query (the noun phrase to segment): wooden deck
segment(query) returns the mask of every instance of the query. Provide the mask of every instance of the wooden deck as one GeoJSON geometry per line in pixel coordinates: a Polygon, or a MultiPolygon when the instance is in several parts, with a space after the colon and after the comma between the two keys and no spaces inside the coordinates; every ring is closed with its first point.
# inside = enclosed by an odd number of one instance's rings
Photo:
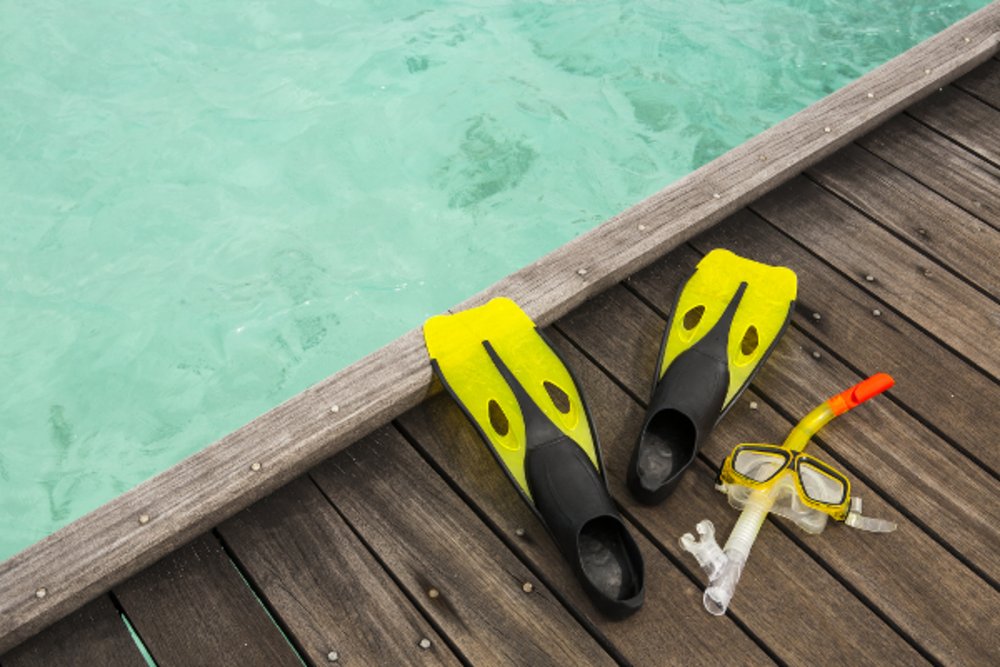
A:
{"type": "Polygon", "coordinates": [[[124,620],[161,665],[634,664],[1000,664],[1000,425],[1000,60],[994,57],[768,193],[761,190],[722,221],[628,278],[602,288],[551,324],[546,332],[571,365],[585,392],[602,443],[612,491],[642,548],[647,570],[647,604],[634,618],[612,623],[593,610],[544,532],[449,397],[439,393],[123,582],[85,596],[93,601],[1,656],[1,665],[144,665],[124,620]],[[721,246],[762,261],[790,266],[799,276],[799,301],[793,324],[753,385],[716,429],[676,493],[660,508],[638,505],[624,487],[624,470],[641,421],[665,320],[678,286],[706,251],[721,246]],[[734,443],[749,441],[779,442],[794,422],[815,404],[875,371],[889,371],[898,382],[892,391],[826,428],[809,452],[846,470],[868,514],[893,519],[900,528],[890,535],[873,535],[834,525],[818,536],[807,535],[780,518],[767,521],[727,616],[714,618],[702,609],[703,575],[676,541],[702,518],[712,518],[724,537],[738,517],[712,483],[715,470],[734,443]]]}

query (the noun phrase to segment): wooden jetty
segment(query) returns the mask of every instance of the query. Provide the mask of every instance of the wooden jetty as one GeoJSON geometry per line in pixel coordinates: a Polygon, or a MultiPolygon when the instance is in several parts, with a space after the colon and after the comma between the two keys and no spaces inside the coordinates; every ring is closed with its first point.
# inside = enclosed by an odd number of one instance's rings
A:
{"type": "Polygon", "coordinates": [[[161,665],[636,664],[1000,664],[1000,425],[1000,3],[994,3],[459,306],[464,308],[501,294],[514,298],[540,324],[571,365],[586,394],[603,447],[613,494],[641,547],[647,567],[647,604],[628,621],[610,622],[593,609],[541,528],[449,397],[435,392],[419,330],[311,388],[203,451],[0,564],[0,665],[142,665],[141,648],[161,665]],[[792,326],[750,389],[720,424],[674,495],[660,508],[637,505],[624,487],[624,470],[642,418],[660,337],[677,288],[703,254],[716,246],[797,271],[800,298],[792,326]],[[825,429],[809,451],[847,471],[869,514],[895,520],[897,532],[878,536],[834,525],[815,537],[773,517],[763,528],[728,615],[714,618],[702,609],[703,576],[676,539],[707,517],[726,535],[737,515],[712,485],[715,470],[735,442],[778,441],[811,406],[875,371],[889,371],[898,381],[893,391],[825,429]]]}

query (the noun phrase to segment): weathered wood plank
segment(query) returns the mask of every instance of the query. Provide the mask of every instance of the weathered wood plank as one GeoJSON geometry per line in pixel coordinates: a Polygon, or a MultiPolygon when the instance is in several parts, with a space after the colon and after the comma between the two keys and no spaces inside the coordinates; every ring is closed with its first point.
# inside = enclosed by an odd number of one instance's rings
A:
{"type": "Polygon", "coordinates": [[[259,664],[299,666],[300,659],[262,607],[213,536],[205,535],[173,553],[117,587],[115,593],[138,634],[158,665],[236,665],[259,664]]]}
{"type": "MultiPolygon", "coordinates": [[[[798,302],[793,321],[829,349],[836,350],[852,367],[866,371],[878,368],[891,369],[897,383],[892,392],[893,397],[971,455],[996,477],[995,424],[982,416],[994,412],[998,399],[998,386],[979,371],[946,350],[922,331],[888,309],[883,302],[872,297],[755,215],[744,210],[691,242],[703,254],[716,247],[730,248],[744,255],[770,264],[788,266],[800,276],[798,302]]],[[[651,298],[662,288],[674,290],[694,267],[698,254],[679,247],[670,257],[682,257],[685,265],[674,270],[675,261],[660,261],[630,279],[629,283],[651,298]]],[[[671,305],[657,299],[657,304],[671,305]]]]}
{"type": "MultiPolygon", "coordinates": [[[[839,436],[828,443],[841,446],[837,453],[851,461],[857,470],[893,497],[906,497],[906,511],[958,551],[979,570],[995,580],[1000,579],[1000,556],[996,548],[999,535],[995,526],[1000,525],[1000,506],[980,502],[982,498],[1000,495],[1000,483],[892,403],[883,399],[866,408],[868,421],[849,420],[837,421],[833,430],[839,436]],[[918,489],[911,489],[913,474],[919,474],[924,481],[918,489]]],[[[820,401],[862,379],[822,351],[800,332],[792,329],[764,367],[759,380],[760,386],[775,387],[767,392],[789,415],[803,416],[820,401]],[[813,350],[821,354],[821,362],[810,355],[813,350]]],[[[663,284],[678,286],[686,275],[663,262],[644,271],[630,283],[636,291],[666,313],[672,306],[673,290],[659,289],[663,284]]],[[[911,359],[902,359],[896,366],[874,356],[861,365],[865,372],[888,371],[898,379],[892,394],[912,383],[909,392],[923,391],[928,379],[914,374],[902,375],[912,364],[911,359]]],[[[795,264],[785,263],[800,274],[800,290],[807,292],[828,288],[821,275],[803,271],[795,264]]],[[[983,440],[990,444],[995,426],[980,418],[983,440]]],[[[995,387],[984,397],[989,404],[1000,398],[1000,389],[995,387]]],[[[815,321],[808,307],[797,313],[797,320],[815,321]]],[[[702,242],[701,237],[694,243],[706,252],[717,244],[702,242]]],[[[715,240],[725,238],[720,229],[707,234],[715,240]]],[[[773,240],[773,246],[794,245],[786,240],[773,240]]],[[[721,228],[737,227],[739,215],[721,228]]],[[[971,392],[961,383],[954,389],[966,395],[971,392]]],[[[820,324],[831,309],[823,308],[820,324]]],[[[937,357],[930,357],[929,365],[935,365],[937,357]]],[[[748,253],[763,261],[771,259],[748,253]]],[[[834,348],[839,352],[849,345],[834,348]]]]}
{"type": "Polygon", "coordinates": [[[128,632],[120,615],[108,596],[101,596],[17,647],[0,658],[0,663],[7,667],[51,667],[55,665],[70,667],[91,667],[96,665],[111,667],[144,667],[146,663],[128,632]]]}
{"type": "Polygon", "coordinates": [[[1000,198],[996,195],[1000,184],[1000,169],[964,149],[908,116],[902,115],[889,121],[874,132],[858,140],[858,144],[952,201],[973,215],[1000,229],[1000,198]]]}
{"type": "MultiPolygon", "coordinates": [[[[921,657],[899,636],[786,536],[772,529],[755,546],[754,554],[729,611],[787,664],[921,664],[921,657]]],[[[645,410],[562,336],[556,334],[551,338],[583,385],[601,439],[612,492],[630,516],[655,538],[658,545],[691,571],[700,583],[705,579],[692,557],[681,551],[677,541],[681,534],[692,531],[699,519],[710,518],[716,522],[722,539],[737,516],[713,487],[714,471],[702,462],[696,462],[672,497],[659,507],[644,506],[633,500],[625,485],[625,471],[645,410]]],[[[642,323],[623,318],[604,321],[603,336],[613,329],[610,347],[636,357],[628,343],[635,335],[631,328],[642,323]]],[[[718,664],[730,655],[720,641],[705,657],[705,664],[718,664]]],[[[676,613],[708,617],[699,595],[689,606],[679,609],[676,613]]],[[[646,356],[651,370],[655,363],[656,349],[646,356]]],[[[623,313],[599,309],[595,317],[623,313]]],[[[564,320],[556,325],[562,331],[564,320]]]]}
{"type": "Polygon", "coordinates": [[[997,166],[1000,166],[1000,111],[953,86],[946,86],[907,110],[909,114],[997,166]]]}
{"type": "MultiPolygon", "coordinates": [[[[901,527],[890,536],[869,534],[833,526],[819,536],[806,536],[792,527],[789,532],[880,612],[938,660],[961,664],[990,664],[1000,658],[1000,643],[983,639],[983,623],[993,624],[1000,595],[869,487],[863,479],[851,474],[855,493],[865,498],[866,513],[895,520],[901,527]]],[[[610,290],[559,323],[559,328],[637,396],[646,395],[655,364],[657,348],[665,321],[625,290],[610,290]]],[[[781,441],[792,424],[779,417],[752,388],[714,431],[702,452],[716,467],[737,442],[781,441]],[[747,408],[751,400],[758,404],[755,410],[747,408]]],[[[824,443],[831,443],[838,453],[860,445],[847,441],[851,424],[845,419],[826,428],[821,441],[810,445],[810,452],[837,465],[844,463],[830,454],[824,443]]],[[[802,381],[821,387],[843,385],[843,378],[822,378],[832,364],[815,364],[816,375],[806,374],[802,381]]],[[[718,511],[708,516],[722,525],[724,534],[736,516],[721,494],[717,494],[718,511]]],[[[894,488],[896,501],[906,506],[910,496],[924,480],[913,473],[902,488],[894,488]]],[[[885,478],[882,471],[865,468],[867,462],[851,459],[851,466],[882,485],[885,478]]],[[[780,401],[783,396],[763,372],[757,383],[768,396],[780,401]]],[[[659,285],[660,297],[670,304],[677,285],[659,285]]],[[[763,537],[756,545],[752,563],[773,563],[772,558],[759,558],[763,537]]],[[[631,443],[641,423],[636,421],[629,432],[616,437],[631,443]]],[[[811,393],[801,400],[819,402],[827,395],[811,393]]],[[[899,455],[900,443],[887,448],[899,455]]],[[[906,455],[911,442],[904,442],[902,455],[906,455]]],[[[784,340],[778,351],[790,351],[784,340]]],[[[685,503],[669,504],[671,511],[685,503]]],[[[863,430],[865,423],[853,425],[863,430]]]]}
{"type": "Polygon", "coordinates": [[[421,458],[397,431],[388,427],[379,430],[309,473],[345,518],[414,600],[469,663],[475,664],[574,665],[614,664],[612,658],[515,556],[421,458]]]}
{"type": "Polygon", "coordinates": [[[823,162],[811,168],[808,173],[821,184],[871,217],[903,237],[918,248],[973,284],[995,295],[1000,295],[1000,232],[960,208],[892,166],[858,146],[847,146],[823,162]]]}
{"type": "MultiPolygon", "coordinates": [[[[0,565],[0,651],[6,650],[51,622],[297,476],[367,432],[416,404],[427,392],[431,376],[418,332],[411,332],[380,351],[306,391],[211,446],[0,565]],[[146,524],[135,521],[139,511],[153,518],[146,524]],[[38,599],[33,592],[44,585],[50,594],[38,599]],[[254,475],[247,472],[254,461],[263,465],[254,475]]],[[[993,4],[924,42],[521,271],[505,279],[471,302],[502,292],[516,298],[537,321],[546,324],[642,266],[873,127],[937,87],[964,74],[996,53],[1000,36],[1000,5],[993,4]]]]}
{"type": "Polygon", "coordinates": [[[646,578],[646,599],[642,611],[632,620],[624,622],[609,621],[594,609],[543,527],[501,471],[483,443],[450,397],[440,394],[405,414],[398,420],[401,427],[443,470],[482,514],[520,551],[535,571],[543,574],[546,581],[588,619],[625,660],[634,665],[693,664],[713,664],[722,655],[721,648],[738,663],[760,665],[770,660],[730,619],[719,619],[695,612],[700,607],[701,591],[643,536],[631,528],[644,557],[646,578]],[[665,645],[661,634],[650,629],[653,625],[668,628],[677,640],[665,645]]]}
{"type": "Polygon", "coordinates": [[[312,481],[308,477],[296,480],[219,526],[223,541],[307,659],[318,665],[326,662],[333,651],[340,665],[444,665],[459,664],[455,656],[343,521],[312,481]],[[421,640],[431,640],[431,647],[421,649],[421,640]]]}
{"type": "Polygon", "coordinates": [[[751,209],[924,329],[995,378],[1000,377],[1000,340],[982,334],[1000,327],[1000,306],[933,263],[925,257],[813,183],[799,177],[753,203],[751,209]],[[866,281],[871,274],[876,280],[866,281]]]}
{"type": "Polygon", "coordinates": [[[985,62],[970,73],[959,79],[954,84],[955,86],[1000,110],[1000,60],[993,59],[985,62]]]}

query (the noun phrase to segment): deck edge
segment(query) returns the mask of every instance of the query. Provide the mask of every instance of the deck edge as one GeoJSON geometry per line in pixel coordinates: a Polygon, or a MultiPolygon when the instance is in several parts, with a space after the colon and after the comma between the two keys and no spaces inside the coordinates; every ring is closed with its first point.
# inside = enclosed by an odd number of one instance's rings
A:
{"type": "MultiPolygon", "coordinates": [[[[0,654],[240,510],[422,401],[433,382],[419,330],[413,330],[376,352],[301,393],[173,467],[138,486],[0,564],[0,654]]],[[[514,298],[541,326],[552,322],[586,300],[759,197],[926,95],[995,55],[1000,47],[1000,3],[996,1],[720,157],[461,304],[462,309],[501,294],[514,298]]]]}

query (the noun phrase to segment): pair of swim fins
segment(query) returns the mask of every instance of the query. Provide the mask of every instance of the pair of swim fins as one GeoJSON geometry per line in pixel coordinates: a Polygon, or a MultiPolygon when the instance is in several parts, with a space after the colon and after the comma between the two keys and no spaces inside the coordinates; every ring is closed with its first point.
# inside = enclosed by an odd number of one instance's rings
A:
{"type": "MultiPolygon", "coordinates": [[[[425,340],[435,373],[466,414],[522,497],[540,518],[596,607],[610,617],[623,618],[640,609],[644,596],[644,569],[641,555],[608,492],[599,443],[581,391],[568,368],[527,315],[510,299],[498,298],[474,309],[430,318],[424,325],[425,340]]],[[[626,476],[631,490],[641,502],[655,503],[669,495],[711,428],[747,385],[787,325],[795,295],[795,276],[791,271],[742,259],[727,251],[717,250],[706,255],[678,298],[663,341],[652,400],[626,476]]]]}

